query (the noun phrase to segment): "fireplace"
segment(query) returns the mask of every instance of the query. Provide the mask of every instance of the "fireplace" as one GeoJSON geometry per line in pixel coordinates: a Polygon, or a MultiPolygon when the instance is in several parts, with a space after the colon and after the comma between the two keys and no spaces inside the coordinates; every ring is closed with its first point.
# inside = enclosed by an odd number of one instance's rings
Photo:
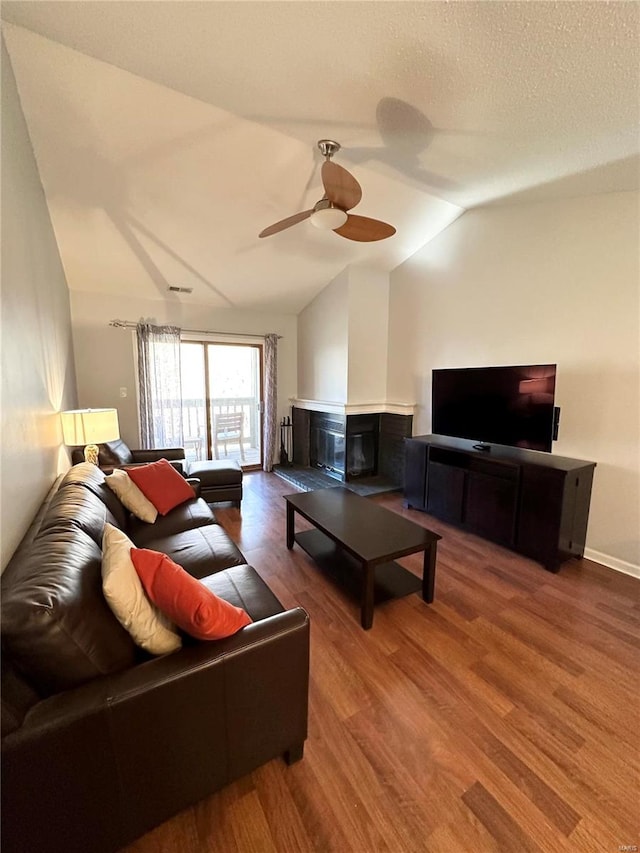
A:
{"type": "Polygon", "coordinates": [[[411,435],[412,425],[412,416],[387,413],[344,415],[313,411],[294,407],[292,411],[293,431],[293,461],[296,465],[318,469],[342,482],[380,475],[402,487],[404,462],[404,438],[411,435]]]}

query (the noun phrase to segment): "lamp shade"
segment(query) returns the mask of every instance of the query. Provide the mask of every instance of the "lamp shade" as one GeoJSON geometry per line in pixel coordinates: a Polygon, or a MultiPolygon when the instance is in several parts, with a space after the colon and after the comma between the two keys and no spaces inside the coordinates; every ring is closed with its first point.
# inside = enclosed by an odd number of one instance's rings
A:
{"type": "Polygon", "coordinates": [[[107,408],[103,409],[85,409],[65,411],[61,415],[64,443],[71,446],[89,445],[102,443],[115,440],[119,438],[118,414],[116,408],[107,408]]]}
{"type": "Polygon", "coordinates": [[[311,223],[317,228],[323,230],[332,230],[340,227],[345,224],[348,218],[347,212],[335,207],[331,206],[321,208],[316,210],[311,214],[310,219],[311,223]]]}

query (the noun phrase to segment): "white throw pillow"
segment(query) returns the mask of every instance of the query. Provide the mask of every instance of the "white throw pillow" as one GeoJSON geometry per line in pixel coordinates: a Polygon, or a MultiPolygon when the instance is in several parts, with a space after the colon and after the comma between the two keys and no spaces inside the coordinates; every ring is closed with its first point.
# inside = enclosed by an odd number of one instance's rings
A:
{"type": "Polygon", "coordinates": [[[155,523],[158,511],[123,469],[114,469],[113,473],[106,476],[105,481],[108,486],[117,496],[125,507],[141,520],[150,523],[155,523]]]}
{"type": "Polygon", "coordinates": [[[130,551],[134,544],[123,531],[107,522],[104,527],[102,546],[103,555],[102,564],[103,591],[108,604],[121,625],[129,632],[135,643],[152,654],[158,655],[172,652],[180,648],[182,644],[181,638],[168,618],[148,599],[130,556],[130,551]]]}

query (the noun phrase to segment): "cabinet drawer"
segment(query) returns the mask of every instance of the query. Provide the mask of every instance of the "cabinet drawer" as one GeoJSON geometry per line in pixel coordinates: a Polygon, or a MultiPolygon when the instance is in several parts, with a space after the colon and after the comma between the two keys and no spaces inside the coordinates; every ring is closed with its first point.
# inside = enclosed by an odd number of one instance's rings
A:
{"type": "Polygon", "coordinates": [[[519,466],[493,460],[494,459],[486,459],[477,457],[470,460],[469,465],[469,470],[476,473],[516,482],[519,477],[519,466]]]}

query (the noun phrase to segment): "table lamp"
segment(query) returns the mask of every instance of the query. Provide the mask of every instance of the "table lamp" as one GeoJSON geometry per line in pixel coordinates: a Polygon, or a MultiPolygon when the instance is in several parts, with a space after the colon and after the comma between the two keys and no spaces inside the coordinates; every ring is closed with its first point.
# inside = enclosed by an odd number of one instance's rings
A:
{"type": "Polygon", "coordinates": [[[100,409],[82,409],[65,411],[61,413],[64,444],[72,446],[85,445],[84,450],[85,461],[98,465],[99,448],[97,444],[119,439],[119,431],[118,416],[116,408],[104,408],[100,409]]]}

